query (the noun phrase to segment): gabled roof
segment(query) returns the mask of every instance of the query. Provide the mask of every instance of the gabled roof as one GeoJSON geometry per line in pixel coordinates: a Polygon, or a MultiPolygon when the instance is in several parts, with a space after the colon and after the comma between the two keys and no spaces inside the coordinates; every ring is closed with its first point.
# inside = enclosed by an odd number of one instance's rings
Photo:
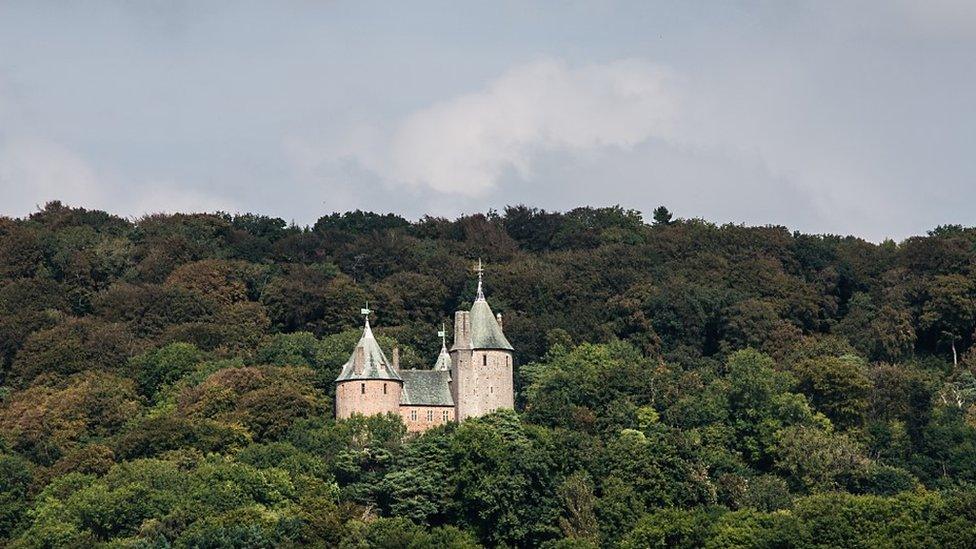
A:
{"type": "Polygon", "coordinates": [[[401,376],[390,364],[372,333],[368,318],[365,323],[363,334],[349,359],[344,365],[341,372],[335,381],[337,382],[361,379],[381,379],[402,381],[401,376]]]}
{"type": "Polygon", "coordinates": [[[401,405],[428,406],[453,406],[454,402],[450,391],[450,372],[442,370],[402,370],[401,373],[404,384],[401,394],[401,405]]]}
{"type": "Polygon", "coordinates": [[[513,351],[514,349],[505,336],[502,329],[483,295],[479,295],[472,306],[470,313],[471,349],[496,349],[513,351]]]}

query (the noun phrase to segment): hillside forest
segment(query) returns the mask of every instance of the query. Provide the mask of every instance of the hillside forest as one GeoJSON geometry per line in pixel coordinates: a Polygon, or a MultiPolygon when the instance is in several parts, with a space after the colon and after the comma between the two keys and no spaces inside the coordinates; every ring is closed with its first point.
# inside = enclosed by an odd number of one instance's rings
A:
{"type": "Polygon", "coordinates": [[[357,212],[326,214],[309,228],[254,214],[159,214],[133,220],[52,202],[23,219],[0,218],[0,543],[13,547],[386,547],[974,547],[976,539],[976,229],[945,225],[901,242],[872,243],[852,236],[807,235],[778,226],[715,225],[701,219],[678,219],[661,206],[648,218],[625,208],[580,208],[561,213],[520,206],[452,219],[357,212]],[[516,351],[516,408],[409,436],[398,416],[332,419],[333,381],[361,333],[360,307],[369,300],[378,339],[388,354],[398,345],[403,367],[429,368],[438,354],[440,325],[476,296],[472,264],[485,261],[485,291],[516,351]]]}

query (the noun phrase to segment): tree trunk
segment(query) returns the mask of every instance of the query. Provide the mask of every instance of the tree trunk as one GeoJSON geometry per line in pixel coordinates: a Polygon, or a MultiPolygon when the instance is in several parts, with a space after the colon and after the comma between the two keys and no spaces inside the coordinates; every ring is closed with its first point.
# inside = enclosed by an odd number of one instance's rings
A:
{"type": "Polygon", "coordinates": [[[953,358],[953,362],[954,368],[958,368],[958,361],[957,352],[954,340],[953,340],[951,345],[952,347],[953,358]]]}

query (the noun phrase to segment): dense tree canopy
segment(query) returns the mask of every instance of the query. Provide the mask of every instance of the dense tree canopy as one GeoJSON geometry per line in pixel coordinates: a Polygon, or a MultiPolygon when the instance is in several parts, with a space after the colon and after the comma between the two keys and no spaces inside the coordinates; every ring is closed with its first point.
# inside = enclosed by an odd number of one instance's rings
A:
{"type": "Polygon", "coordinates": [[[972,547],[976,539],[976,230],[950,225],[900,243],[788,232],[784,227],[746,227],[680,219],[662,205],[647,224],[639,212],[616,207],[549,212],[520,205],[452,220],[428,217],[412,222],[390,213],[332,213],[308,228],[253,214],[176,214],[131,220],[54,203],[24,219],[0,218],[0,544],[16,547],[268,547],[305,545],[347,547],[972,547]],[[486,290],[516,350],[516,408],[409,437],[399,417],[332,419],[333,381],[359,335],[359,309],[367,299],[376,311],[375,328],[381,347],[399,346],[403,367],[430,367],[440,345],[436,331],[475,296],[471,265],[480,257],[487,263],[486,290]]]}

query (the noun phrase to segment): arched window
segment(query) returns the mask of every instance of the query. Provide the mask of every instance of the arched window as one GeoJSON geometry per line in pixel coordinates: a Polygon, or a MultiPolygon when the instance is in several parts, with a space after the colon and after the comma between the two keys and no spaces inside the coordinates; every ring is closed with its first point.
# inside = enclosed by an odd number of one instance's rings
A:
{"type": "Polygon", "coordinates": [[[365,394],[366,390],[365,392],[366,387],[365,383],[362,383],[361,386],[361,394],[365,394]]]}

